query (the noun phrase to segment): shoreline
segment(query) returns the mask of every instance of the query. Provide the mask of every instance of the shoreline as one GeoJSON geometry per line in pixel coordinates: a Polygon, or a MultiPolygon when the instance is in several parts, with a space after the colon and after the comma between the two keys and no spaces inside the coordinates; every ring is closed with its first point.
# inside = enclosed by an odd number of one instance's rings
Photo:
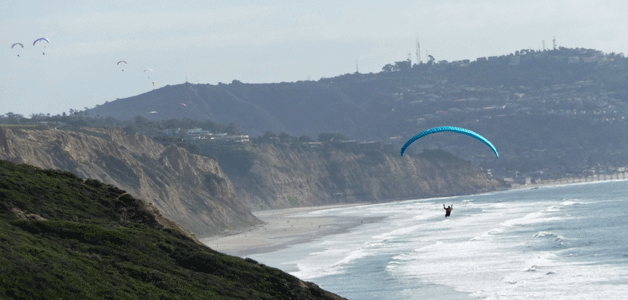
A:
{"type": "MultiPolygon", "coordinates": [[[[304,243],[330,235],[341,234],[360,225],[377,222],[383,218],[366,218],[342,216],[307,216],[306,214],[311,212],[339,208],[354,207],[375,204],[363,202],[357,203],[302,207],[268,210],[252,212],[255,216],[264,222],[265,224],[228,231],[221,234],[199,239],[202,243],[216,251],[235,256],[244,257],[249,255],[273,252],[294,245],[304,243]]],[[[614,181],[624,181],[628,179],[619,178],[613,179],[578,182],[558,181],[513,186],[502,191],[529,189],[538,189],[544,187],[598,183],[614,181]]],[[[402,201],[413,199],[397,200],[402,201]]]]}
{"type": "Polygon", "coordinates": [[[216,251],[235,256],[244,257],[249,255],[273,252],[294,245],[308,242],[326,236],[342,233],[360,225],[376,222],[383,218],[366,218],[341,216],[306,216],[307,213],[322,210],[368,205],[371,203],[357,203],[353,204],[329,205],[322,206],[302,207],[251,212],[265,224],[249,227],[215,236],[200,239],[202,243],[216,251]]]}

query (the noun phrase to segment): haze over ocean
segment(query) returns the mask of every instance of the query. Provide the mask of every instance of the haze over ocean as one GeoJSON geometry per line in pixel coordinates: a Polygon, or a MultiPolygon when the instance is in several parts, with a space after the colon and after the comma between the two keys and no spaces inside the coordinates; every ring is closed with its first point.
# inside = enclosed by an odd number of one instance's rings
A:
{"type": "Polygon", "coordinates": [[[446,299],[624,299],[628,290],[628,181],[600,182],[516,190],[478,195],[416,200],[318,211],[308,214],[314,216],[330,215],[335,216],[386,217],[383,221],[358,227],[348,232],[293,246],[276,252],[250,256],[261,263],[282,269],[304,280],[314,282],[322,288],[351,299],[416,299],[420,297],[446,299]],[[451,219],[444,219],[443,203],[455,205],[451,219]]]}

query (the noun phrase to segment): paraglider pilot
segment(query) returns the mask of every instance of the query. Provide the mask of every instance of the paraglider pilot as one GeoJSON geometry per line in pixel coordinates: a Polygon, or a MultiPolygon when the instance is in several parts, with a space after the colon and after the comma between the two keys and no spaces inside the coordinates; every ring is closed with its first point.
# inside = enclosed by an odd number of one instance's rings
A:
{"type": "Polygon", "coordinates": [[[446,211],[445,217],[448,218],[450,216],[451,212],[453,209],[453,203],[451,206],[445,207],[445,204],[443,204],[443,207],[446,211]]]}

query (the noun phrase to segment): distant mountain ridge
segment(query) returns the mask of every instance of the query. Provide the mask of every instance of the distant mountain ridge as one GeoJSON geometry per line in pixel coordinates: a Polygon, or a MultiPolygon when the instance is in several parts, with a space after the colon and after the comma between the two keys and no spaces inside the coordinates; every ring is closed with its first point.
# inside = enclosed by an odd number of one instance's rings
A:
{"type": "Polygon", "coordinates": [[[505,55],[451,62],[436,60],[417,65],[405,60],[386,66],[382,72],[374,74],[349,74],[317,80],[288,83],[246,84],[235,80],[230,84],[183,84],[170,86],[137,96],[110,102],[87,111],[90,116],[111,116],[126,119],[141,115],[153,120],[165,120],[173,118],[187,118],[236,124],[244,134],[261,135],[267,131],[315,137],[322,132],[342,133],[353,139],[386,142],[401,146],[403,141],[428,128],[447,125],[467,128],[481,134],[491,141],[500,152],[500,160],[493,160],[483,149],[452,135],[430,137],[429,143],[418,143],[416,147],[445,150],[505,177],[577,177],[628,166],[628,144],[623,137],[628,131],[628,59],[623,54],[605,53],[592,49],[562,48],[544,51],[524,50],[505,55]]]}

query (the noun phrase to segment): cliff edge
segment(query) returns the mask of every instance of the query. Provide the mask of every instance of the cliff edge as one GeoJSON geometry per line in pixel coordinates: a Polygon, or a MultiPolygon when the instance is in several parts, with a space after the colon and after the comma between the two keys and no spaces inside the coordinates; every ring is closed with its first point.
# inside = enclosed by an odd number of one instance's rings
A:
{"type": "Polygon", "coordinates": [[[232,183],[225,175],[215,159],[203,156],[191,154],[185,149],[174,146],[164,146],[141,134],[125,134],[121,128],[84,128],[72,130],[48,129],[44,130],[6,129],[0,128],[0,158],[11,162],[27,164],[46,169],[54,169],[71,172],[84,179],[91,178],[113,185],[136,197],[154,205],[165,217],[178,223],[201,237],[215,234],[226,229],[255,225],[261,223],[236,196],[232,183]]]}

